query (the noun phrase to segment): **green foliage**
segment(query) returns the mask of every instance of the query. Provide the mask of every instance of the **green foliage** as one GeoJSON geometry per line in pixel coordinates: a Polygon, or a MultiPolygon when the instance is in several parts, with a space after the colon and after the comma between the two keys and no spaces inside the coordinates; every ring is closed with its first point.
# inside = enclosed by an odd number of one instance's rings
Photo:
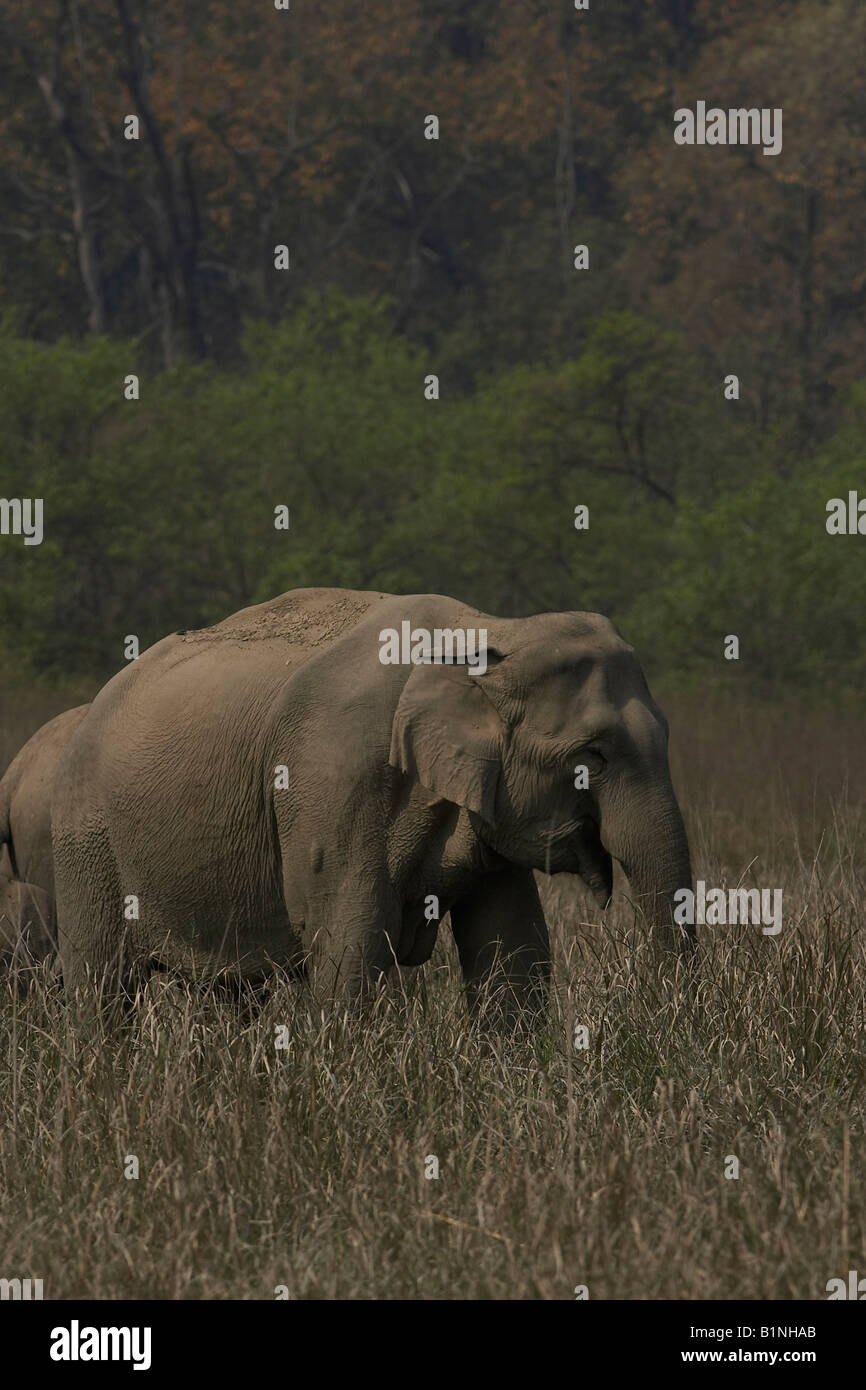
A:
{"type": "Polygon", "coordinates": [[[608,314],[588,330],[583,351],[566,364],[516,368],[486,379],[473,395],[459,395],[441,368],[439,401],[424,399],[424,379],[438,366],[390,331],[391,306],[329,292],[308,296],[287,321],[245,325],[242,366],[229,371],[209,362],[141,377],[141,400],[125,401],[122,381],[138,364],[134,347],[98,339],[44,346],[18,338],[9,322],[0,332],[0,416],[4,496],[43,497],[46,535],[40,547],[0,537],[0,643],[15,667],[55,679],[106,677],[121,664],[125,634],[137,633],[143,647],[180,627],[199,626],[295,586],[318,585],[454,593],[487,611],[518,614],[566,608],[603,611],[635,642],[650,672],[674,679],[818,688],[828,677],[855,690],[866,675],[864,652],[852,637],[866,597],[860,538],[826,535],[826,502],[864,484],[864,392],[853,392],[841,430],[814,456],[788,469],[773,435],[749,426],[739,403],[711,400],[676,337],[629,313],[608,314]],[[740,663],[722,660],[723,638],[733,632],[741,639],[740,663]],[[274,508],[290,508],[290,530],[274,529],[274,508]],[[575,506],[589,507],[589,530],[574,529],[575,506]]]}
{"type": "Polygon", "coordinates": [[[849,426],[815,459],[799,465],[788,479],[767,472],[706,508],[686,499],[677,511],[670,539],[670,562],[658,585],[636,598],[630,617],[636,643],[654,654],[655,665],[674,673],[722,680],[719,670],[725,635],[736,634],[740,640],[740,662],[724,662],[731,684],[760,683],[767,688],[824,691],[832,697],[862,692],[866,676],[866,650],[858,637],[866,604],[866,577],[861,536],[830,536],[826,529],[828,500],[856,491],[866,497],[866,439],[849,426]]]}

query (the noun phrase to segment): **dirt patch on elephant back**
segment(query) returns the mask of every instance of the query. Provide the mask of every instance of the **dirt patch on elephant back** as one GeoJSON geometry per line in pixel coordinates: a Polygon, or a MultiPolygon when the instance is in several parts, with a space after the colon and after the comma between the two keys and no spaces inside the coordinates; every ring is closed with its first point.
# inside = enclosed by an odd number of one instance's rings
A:
{"type": "Polygon", "coordinates": [[[391,596],[383,593],[326,589],[307,589],[292,591],[262,604],[244,609],[210,627],[183,631],[176,634],[184,643],[241,642],[279,639],[311,648],[329,642],[360,622],[374,604],[391,596]]]}

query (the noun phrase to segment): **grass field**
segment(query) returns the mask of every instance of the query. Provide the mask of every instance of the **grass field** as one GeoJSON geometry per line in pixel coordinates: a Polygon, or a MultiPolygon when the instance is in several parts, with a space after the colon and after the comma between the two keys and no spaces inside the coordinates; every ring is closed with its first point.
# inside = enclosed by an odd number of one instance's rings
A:
{"type": "MultiPolygon", "coordinates": [[[[571,879],[552,879],[546,889],[557,981],[547,1024],[530,1041],[493,1041],[468,1027],[447,927],[427,968],[407,973],[359,1019],[322,1012],[285,980],[256,1001],[198,994],[177,983],[159,983],[120,1036],[86,1043],[75,1035],[58,989],[47,982],[20,1000],[3,984],[0,1005],[0,1277],[43,1278],[45,1298],[272,1298],[280,1285],[294,1298],[571,1299],[578,1284],[594,1299],[825,1298],[827,1279],[866,1269],[864,1171],[866,788],[866,721],[684,699],[663,701],[671,720],[674,776],[690,832],[695,876],[713,884],[782,888],[785,925],[776,939],[753,927],[704,928],[694,975],[676,982],[661,973],[621,904],[604,923],[571,879]],[[590,1046],[574,1048],[574,1024],[587,1025],[590,1046]],[[289,1048],[275,1050],[275,1027],[288,1027],[289,1048]],[[138,1157],[139,1178],[125,1177],[128,1156],[138,1157]],[[439,1179],[424,1177],[430,1155],[438,1159],[439,1179]]],[[[34,703],[6,717],[2,750],[10,757],[30,731],[61,706],[34,703]]]]}

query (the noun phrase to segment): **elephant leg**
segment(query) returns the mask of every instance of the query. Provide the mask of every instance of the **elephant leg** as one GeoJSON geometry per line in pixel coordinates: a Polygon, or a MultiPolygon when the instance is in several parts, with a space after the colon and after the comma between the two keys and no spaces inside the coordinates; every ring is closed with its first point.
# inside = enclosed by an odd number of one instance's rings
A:
{"type": "Polygon", "coordinates": [[[550,947],[547,927],[532,870],[510,867],[486,878],[451,907],[451,925],[467,990],[470,1012],[476,1012],[485,994],[489,992],[505,1021],[513,1024],[523,1014],[545,1008],[550,977],[550,947]]]}
{"type": "Polygon", "coordinates": [[[124,920],[123,897],[117,880],[113,856],[106,836],[95,830],[85,839],[54,835],[56,905],[58,946],[64,990],[70,997],[85,993],[100,1012],[104,1006],[112,1005],[131,992],[132,935],[137,923],[124,920]]]}
{"type": "Polygon", "coordinates": [[[20,915],[19,883],[10,876],[3,875],[0,879],[0,959],[4,965],[12,965],[19,946],[21,926],[20,915]]]}
{"type": "Polygon", "coordinates": [[[383,886],[378,892],[372,885],[364,887],[354,880],[329,893],[318,893],[308,909],[302,933],[306,950],[307,977],[316,997],[349,1004],[358,1002],[384,981],[395,962],[401,919],[390,889],[383,886]]]}
{"type": "Polygon", "coordinates": [[[13,971],[31,975],[42,961],[52,956],[55,951],[55,924],[53,904],[49,895],[34,885],[14,880],[0,880],[0,960],[13,971]]]}

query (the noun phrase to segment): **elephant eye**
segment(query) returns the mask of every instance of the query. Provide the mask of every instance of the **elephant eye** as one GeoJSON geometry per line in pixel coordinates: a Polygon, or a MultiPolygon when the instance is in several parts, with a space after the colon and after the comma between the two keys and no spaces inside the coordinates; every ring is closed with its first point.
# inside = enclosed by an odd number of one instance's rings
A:
{"type": "Polygon", "coordinates": [[[595,747],[584,747],[578,751],[575,757],[576,763],[585,765],[591,775],[599,773],[606,766],[607,760],[601,750],[595,747]]]}

